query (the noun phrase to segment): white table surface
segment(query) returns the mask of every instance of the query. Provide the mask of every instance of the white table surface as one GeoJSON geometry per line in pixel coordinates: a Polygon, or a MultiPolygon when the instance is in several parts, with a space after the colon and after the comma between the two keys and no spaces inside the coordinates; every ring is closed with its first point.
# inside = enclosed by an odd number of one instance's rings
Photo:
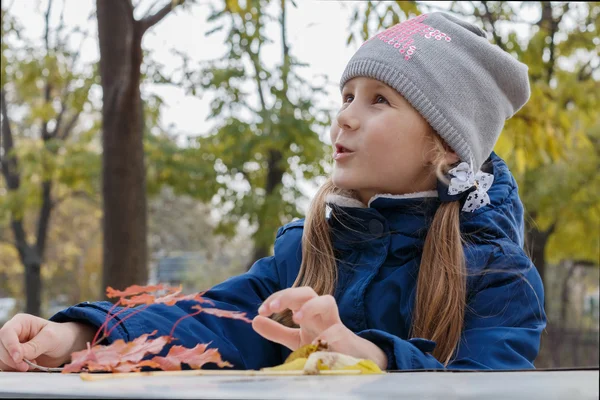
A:
{"type": "Polygon", "coordinates": [[[490,372],[413,372],[389,373],[382,375],[330,376],[143,376],[92,381],[85,381],[75,374],[31,372],[26,373],[0,372],[0,398],[15,397],[57,398],[73,397],[82,398],[170,398],[231,399],[308,399],[312,400],[357,399],[377,400],[382,399],[471,399],[476,400],[512,399],[542,399],[595,400],[599,398],[599,370],[589,370],[490,372]]]}

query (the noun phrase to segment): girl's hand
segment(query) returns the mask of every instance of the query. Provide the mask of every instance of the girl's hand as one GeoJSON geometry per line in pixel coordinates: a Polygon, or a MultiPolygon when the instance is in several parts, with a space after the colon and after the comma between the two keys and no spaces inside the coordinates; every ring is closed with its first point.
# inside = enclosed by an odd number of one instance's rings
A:
{"type": "Polygon", "coordinates": [[[86,349],[86,341],[91,341],[95,332],[94,328],[86,324],[71,322],[59,323],[53,322],[28,314],[18,314],[0,328],[0,369],[7,371],[18,371],[25,372],[32,368],[22,360],[26,359],[38,365],[48,367],[58,367],[65,363],[70,361],[70,356],[72,352],[86,349]]]}
{"type": "Polygon", "coordinates": [[[319,296],[311,287],[299,287],[286,289],[275,293],[265,300],[259,309],[259,314],[253,319],[253,328],[262,336],[271,341],[282,344],[293,351],[307,344],[315,343],[319,340],[327,342],[330,350],[363,359],[370,359],[377,363],[382,370],[387,368],[387,357],[381,349],[371,342],[356,335],[343,324],[340,318],[338,308],[334,297],[330,295],[319,296]],[[293,312],[293,320],[300,328],[289,328],[267,317],[279,312],[289,309],[293,312]]]}

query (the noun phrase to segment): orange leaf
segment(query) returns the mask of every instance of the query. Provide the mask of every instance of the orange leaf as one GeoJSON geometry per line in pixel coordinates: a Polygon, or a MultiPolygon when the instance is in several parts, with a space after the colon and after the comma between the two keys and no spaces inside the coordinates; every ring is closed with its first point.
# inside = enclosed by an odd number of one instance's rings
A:
{"type": "MultiPolygon", "coordinates": [[[[109,372],[113,371],[114,368],[112,366],[108,365],[99,364],[99,363],[92,361],[88,361],[86,367],[87,370],[91,372],[109,372]]],[[[77,372],[81,372],[79,371],[74,371],[77,372]]]]}
{"type": "Polygon", "coordinates": [[[170,350],[166,357],[154,357],[151,361],[160,365],[161,369],[166,370],[181,370],[181,363],[185,363],[194,369],[199,369],[204,365],[208,363],[214,363],[221,367],[233,367],[233,365],[228,362],[222,360],[221,356],[217,349],[206,349],[207,344],[199,344],[192,349],[181,346],[173,346],[170,350]]]}
{"type": "Polygon", "coordinates": [[[133,285],[128,287],[123,291],[116,290],[109,286],[106,290],[106,296],[110,298],[119,297],[125,297],[147,292],[153,292],[165,289],[165,286],[161,284],[157,285],[153,285],[145,286],[133,285]]]}
{"type": "Polygon", "coordinates": [[[187,300],[195,301],[201,303],[206,303],[211,305],[215,305],[211,300],[203,298],[202,296],[204,292],[198,293],[187,295],[181,295],[181,296],[174,294],[167,295],[156,299],[154,303],[162,303],[171,306],[180,301],[187,300]]]}
{"type": "Polygon", "coordinates": [[[160,352],[169,341],[169,336],[162,336],[155,339],[146,339],[157,332],[155,331],[150,334],[144,334],[134,340],[127,343],[120,339],[107,346],[100,345],[78,352],[72,353],[72,362],[64,367],[62,373],[79,372],[86,368],[90,370],[103,371],[108,371],[112,370],[120,364],[130,362],[136,364],[147,354],[155,354],[160,352]]]}
{"type": "Polygon", "coordinates": [[[213,308],[204,308],[200,306],[192,306],[191,309],[196,309],[205,313],[221,317],[224,317],[234,319],[242,320],[249,323],[252,323],[252,321],[246,317],[246,312],[241,312],[224,310],[213,308]]]}
{"type": "Polygon", "coordinates": [[[143,304],[164,304],[168,306],[174,306],[177,302],[187,300],[214,305],[214,304],[211,300],[203,298],[202,293],[198,293],[187,295],[181,295],[179,290],[161,297],[156,297],[153,295],[145,293],[128,299],[121,298],[121,304],[128,307],[132,307],[143,304]]]}
{"type": "Polygon", "coordinates": [[[134,296],[131,299],[121,298],[121,304],[128,307],[131,307],[142,304],[153,304],[155,301],[155,297],[156,296],[145,293],[140,295],[134,296]]]}
{"type": "Polygon", "coordinates": [[[121,363],[117,366],[113,368],[112,372],[139,372],[144,366],[153,368],[160,369],[160,365],[150,360],[145,360],[138,363],[127,362],[125,363],[121,363]]]}
{"type": "Polygon", "coordinates": [[[71,354],[71,363],[65,365],[61,373],[69,373],[80,372],[88,363],[96,361],[95,353],[92,351],[88,341],[88,348],[79,352],[75,352],[71,354]]]}

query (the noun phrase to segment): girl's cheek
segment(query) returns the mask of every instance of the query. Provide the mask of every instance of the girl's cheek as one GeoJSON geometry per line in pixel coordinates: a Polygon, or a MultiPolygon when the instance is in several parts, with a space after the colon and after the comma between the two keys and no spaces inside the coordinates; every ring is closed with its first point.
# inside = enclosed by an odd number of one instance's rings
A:
{"type": "Polygon", "coordinates": [[[335,119],[332,121],[332,125],[330,129],[330,138],[332,145],[335,144],[339,128],[337,128],[337,119],[335,119]]]}

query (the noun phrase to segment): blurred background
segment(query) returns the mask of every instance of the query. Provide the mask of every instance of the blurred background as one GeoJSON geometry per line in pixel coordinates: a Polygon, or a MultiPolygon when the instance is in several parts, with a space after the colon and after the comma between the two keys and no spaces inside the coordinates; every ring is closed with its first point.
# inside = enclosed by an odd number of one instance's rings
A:
{"type": "Polygon", "coordinates": [[[245,271],[257,259],[270,254],[277,227],[304,215],[311,197],[332,168],[328,127],[341,101],[337,84],[345,65],[363,41],[384,28],[424,12],[447,11],[485,28],[490,40],[528,65],[533,96],[518,114],[508,121],[495,151],[507,161],[517,180],[526,210],[526,249],[544,279],[549,322],[536,363],[537,368],[598,366],[600,222],[600,40],[597,28],[600,17],[599,2],[434,2],[275,0],[15,0],[2,2],[1,31],[0,324],[22,311],[46,317],[71,304],[103,299],[106,286],[122,289],[132,284],[160,283],[182,284],[186,292],[197,292],[245,271]]]}

